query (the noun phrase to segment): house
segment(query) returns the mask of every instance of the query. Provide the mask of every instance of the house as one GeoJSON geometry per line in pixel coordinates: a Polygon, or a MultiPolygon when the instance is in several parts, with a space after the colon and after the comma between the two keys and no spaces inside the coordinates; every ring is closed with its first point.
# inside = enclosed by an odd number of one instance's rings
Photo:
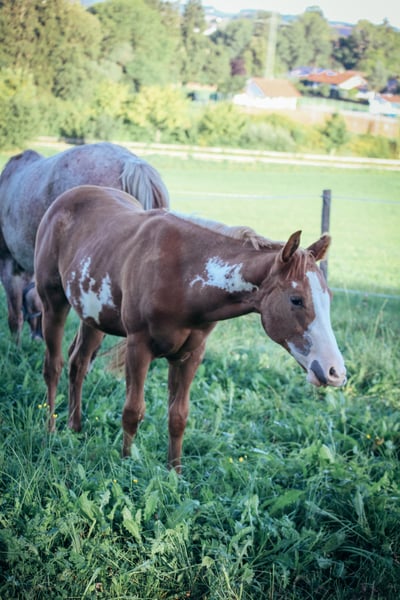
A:
{"type": "Polygon", "coordinates": [[[245,91],[241,94],[235,95],[233,99],[234,104],[251,108],[274,109],[287,109],[296,110],[298,98],[302,96],[292,83],[285,79],[271,79],[254,77],[247,80],[245,91]]]}
{"type": "Polygon", "coordinates": [[[329,86],[330,90],[330,95],[333,97],[339,97],[343,92],[347,92],[351,90],[358,90],[363,88],[367,88],[367,81],[361,72],[357,71],[350,71],[338,72],[331,70],[320,70],[300,76],[301,83],[308,87],[316,90],[323,86],[329,86]]]}
{"type": "Polygon", "coordinates": [[[380,115],[397,117],[400,116],[400,95],[388,94],[375,94],[375,96],[370,100],[369,105],[369,109],[371,113],[380,115]]]}

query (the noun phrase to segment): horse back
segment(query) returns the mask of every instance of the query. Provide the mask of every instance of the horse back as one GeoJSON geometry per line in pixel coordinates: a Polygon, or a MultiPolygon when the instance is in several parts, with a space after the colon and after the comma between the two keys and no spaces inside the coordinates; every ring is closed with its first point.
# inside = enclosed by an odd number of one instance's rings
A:
{"type": "Polygon", "coordinates": [[[84,256],[95,257],[96,262],[108,263],[111,257],[118,253],[122,240],[130,236],[135,228],[135,216],[146,212],[137,200],[121,190],[88,185],[75,187],[60,195],[50,206],[45,213],[37,231],[35,258],[35,273],[38,264],[41,269],[52,262],[54,271],[58,271],[62,274],[65,265],[69,264],[76,267],[75,262],[84,256]]]}
{"type": "Polygon", "coordinates": [[[104,239],[108,235],[117,234],[114,227],[128,221],[130,222],[133,214],[145,212],[139,201],[125,192],[117,189],[92,185],[81,185],[73,188],[61,194],[50,206],[45,213],[38,229],[37,236],[37,243],[41,243],[42,238],[49,232],[58,236],[60,243],[64,241],[67,246],[81,245],[85,239],[97,237],[104,239]]]}

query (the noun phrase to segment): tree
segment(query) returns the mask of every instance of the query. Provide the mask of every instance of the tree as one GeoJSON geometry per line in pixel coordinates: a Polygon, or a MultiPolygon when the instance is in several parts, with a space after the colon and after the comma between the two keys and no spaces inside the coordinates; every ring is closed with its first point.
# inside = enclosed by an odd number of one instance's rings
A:
{"type": "Polygon", "coordinates": [[[44,2],[40,0],[11,0],[0,5],[0,32],[3,42],[0,53],[0,66],[23,69],[32,74],[34,83],[41,89],[51,91],[55,96],[68,97],[80,97],[90,90],[93,70],[98,57],[98,42],[100,30],[98,21],[77,3],[66,0],[52,0],[52,2],[44,2]]]}
{"type": "Polygon", "coordinates": [[[0,148],[10,148],[21,147],[26,143],[29,138],[37,133],[40,121],[38,106],[37,91],[31,76],[24,71],[20,70],[2,69],[0,80],[0,148]]]}
{"type": "Polygon", "coordinates": [[[265,70],[267,51],[267,41],[269,33],[270,17],[270,13],[264,12],[259,12],[254,22],[252,36],[250,42],[247,44],[246,49],[243,55],[246,62],[248,72],[253,75],[260,76],[264,74],[265,70]]]}
{"type": "Polygon", "coordinates": [[[328,150],[332,153],[342,146],[348,141],[349,137],[345,122],[342,116],[335,112],[325,123],[321,130],[323,136],[328,150]]]}
{"type": "Polygon", "coordinates": [[[355,69],[360,59],[359,49],[355,38],[352,34],[347,37],[340,37],[334,49],[333,54],[335,60],[339,63],[347,70],[351,70],[355,69]]]}
{"type": "Polygon", "coordinates": [[[368,75],[368,84],[371,89],[377,92],[379,92],[383,90],[387,84],[389,76],[388,72],[383,63],[382,60],[377,60],[373,65],[368,75]]]}
{"type": "Polygon", "coordinates": [[[334,51],[334,57],[339,62],[347,69],[357,69],[363,71],[367,78],[373,80],[373,85],[374,89],[379,89],[379,86],[384,87],[385,82],[381,85],[384,77],[399,76],[400,36],[400,32],[395,30],[386,22],[380,25],[374,25],[365,20],[361,20],[356,25],[349,36],[345,38],[340,38],[337,46],[334,51]]]}
{"type": "Polygon", "coordinates": [[[186,46],[187,41],[196,35],[201,34],[205,31],[206,26],[204,9],[203,9],[201,0],[188,0],[184,8],[181,26],[182,37],[184,45],[186,46]]]}
{"type": "Polygon", "coordinates": [[[333,38],[332,30],[319,9],[310,9],[289,25],[281,29],[278,33],[277,53],[281,62],[290,70],[296,67],[303,66],[328,67],[332,64],[333,38]]]}
{"type": "Polygon", "coordinates": [[[40,27],[39,17],[35,1],[23,0],[12,0],[8,2],[0,2],[0,35],[2,42],[0,46],[0,66],[9,68],[29,70],[31,68],[35,50],[36,36],[36,32],[40,27]]]}
{"type": "MultiPolygon", "coordinates": [[[[234,93],[243,88],[247,71],[244,56],[245,51],[251,42],[253,30],[253,23],[248,19],[236,19],[229,22],[225,28],[217,30],[210,38],[214,46],[217,46],[221,55],[224,49],[224,59],[227,63],[223,67],[227,74],[223,81],[219,80],[218,85],[218,89],[225,93],[234,93]]],[[[221,58],[221,70],[222,68],[222,56],[221,58]]]]}
{"type": "Polygon", "coordinates": [[[226,81],[230,78],[231,74],[229,54],[225,46],[212,44],[209,44],[206,50],[205,60],[202,72],[203,72],[202,80],[206,83],[212,85],[216,85],[219,89],[223,87],[226,81]]]}
{"type": "Polygon", "coordinates": [[[156,9],[149,6],[142,0],[109,0],[93,6],[90,10],[99,20],[102,26],[101,56],[102,60],[119,65],[120,79],[130,82],[137,91],[142,85],[159,84],[165,84],[175,80],[180,66],[180,62],[177,50],[177,37],[179,30],[169,31],[162,21],[162,16],[156,9]]]}
{"type": "Polygon", "coordinates": [[[181,76],[184,83],[191,81],[205,82],[206,63],[210,42],[203,34],[206,26],[204,11],[200,0],[188,0],[185,6],[181,23],[181,32],[184,54],[181,76]]]}
{"type": "Polygon", "coordinates": [[[228,51],[231,60],[241,57],[246,47],[250,44],[253,32],[253,24],[251,20],[247,19],[236,19],[228,22],[228,24],[222,29],[218,29],[211,37],[211,41],[215,44],[224,46],[228,51]]]}

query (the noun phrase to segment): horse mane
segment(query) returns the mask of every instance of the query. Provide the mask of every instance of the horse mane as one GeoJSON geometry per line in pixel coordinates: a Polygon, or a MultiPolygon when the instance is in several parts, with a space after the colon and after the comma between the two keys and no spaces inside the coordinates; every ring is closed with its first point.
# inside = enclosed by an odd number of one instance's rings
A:
{"type": "Polygon", "coordinates": [[[125,162],[124,168],[120,176],[121,184],[123,190],[136,198],[140,198],[144,209],[147,210],[154,208],[169,208],[169,193],[157,170],[147,162],[137,157],[133,157],[125,162]]]}
{"type": "Polygon", "coordinates": [[[4,181],[6,179],[12,175],[14,171],[22,165],[41,159],[43,156],[37,152],[33,150],[28,149],[28,150],[11,157],[6,164],[0,176],[0,179],[4,181]]]}
{"type": "Polygon", "coordinates": [[[241,240],[245,243],[249,243],[257,250],[264,248],[272,248],[273,244],[270,240],[256,233],[251,227],[245,226],[229,226],[219,222],[194,215],[188,215],[171,210],[170,214],[172,214],[178,218],[188,221],[197,225],[233,239],[241,240]]]}

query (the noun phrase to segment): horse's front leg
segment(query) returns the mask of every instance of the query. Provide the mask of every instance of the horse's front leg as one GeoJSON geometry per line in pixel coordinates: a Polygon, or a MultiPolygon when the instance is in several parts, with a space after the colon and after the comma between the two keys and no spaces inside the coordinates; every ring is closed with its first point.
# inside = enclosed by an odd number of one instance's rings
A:
{"type": "Polygon", "coordinates": [[[181,457],[184,432],[189,412],[190,387],[195,375],[204,355],[205,349],[205,340],[197,349],[191,352],[189,356],[182,360],[170,360],[168,383],[169,391],[169,439],[168,466],[175,469],[179,474],[181,471],[181,457]]]}
{"type": "Polygon", "coordinates": [[[153,357],[148,345],[147,340],[140,335],[128,335],[127,340],[125,361],[126,383],[126,399],[122,413],[123,443],[122,454],[125,458],[130,455],[132,442],[136,434],[139,424],[144,418],[145,412],[144,385],[148,370],[153,357]]]}
{"type": "Polygon", "coordinates": [[[82,322],[78,332],[71,345],[69,351],[69,426],[75,431],[81,431],[81,405],[82,387],[85,376],[96,353],[104,337],[104,333],[89,326],[82,322]]]}

